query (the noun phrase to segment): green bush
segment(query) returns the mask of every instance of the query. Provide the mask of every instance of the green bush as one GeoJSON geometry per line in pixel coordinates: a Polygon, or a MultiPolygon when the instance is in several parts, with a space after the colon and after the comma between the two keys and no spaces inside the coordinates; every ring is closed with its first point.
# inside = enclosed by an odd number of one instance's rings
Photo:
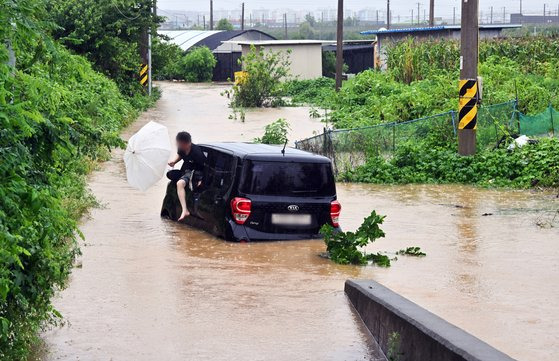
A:
{"type": "Polygon", "coordinates": [[[226,93],[232,97],[231,106],[236,107],[261,107],[267,105],[274,106],[281,102],[282,89],[281,82],[286,79],[289,74],[289,56],[290,52],[281,52],[265,51],[261,48],[251,47],[251,51],[240,59],[244,69],[248,74],[246,78],[233,86],[232,90],[226,93]]]}
{"type": "Polygon", "coordinates": [[[183,75],[180,68],[181,59],[184,57],[184,52],[175,44],[169,43],[163,40],[156,38],[153,43],[152,54],[152,66],[154,79],[163,80],[182,79],[183,75]]]}
{"type": "Polygon", "coordinates": [[[310,104],[328,107],[329,103],[334,95],[335,89],[335,83],[334,79],[326,77],[321,77],[321,78],[309,80],[294,80],[284,83],[283,88],[283,94],[291,97],[293,103],[298,104],[310,104]]]}
{"type": "MultiPolygon", "coordinates": [[[[323,80],[301,81],[291,81],[285,88],[286,95],[290,95],[295,103],[305,103],[332,109],[331,118],[336,128],[350,128],[384,123],[405,121],[443,113],[457,108],[459,69],[459,42],[444,40],[415,42],[409,39],[388,48],[388,71],[368,70],[345,82],[339,93],[333,92],[323,80]]],[[[528,114],[541,112],[550,103],[559,109],[559,59],[556,55],[559,50],[559,37],[527,37],[529,38],[489,40],[481,42],[479,74],[484,78],[483,88],[484,104],[494,104],[513,100],[518,94],[520,111],[528,114]]]]}
{"type": "Polygon", "coordinates": [[[182,74],[183,79],[189,82],[207,82],[212,80],[213,75],[213,71],[217,63],[217,61],[209,48],[202,46],[203,47],[198,47],[188,52],[180,61],[180,71],[182,74]]]}
{"type": "Polygon", "coordinates": [[[376,183],[452,183],[471,184],[527,188],[535,186],[559,188],[559,139],[541,139],[535,144],[529,144],[515,150],[499,149],[478,151],[476,155],[469,157],[463,157],[458,155],[455,147],[437,147],[427,142],[414,142],[398,148],[393,157],[389,159],[378,156],[370,156],[365,165],[357,167],[353,170],[340,175],[342,180],[359,182],[376,183]]]}
{"type": "Polygon", "coordinates": [[[376,254],[368,254],[362,251],[361,248],[385,236],[385,234],[380,227],[384,220],[385,216],[381,216],[372,211],[370,215],[365,218],[361,226],[354,232],[349,232],[336,231],[331,225],[326,224],[321,228],[320,233],[324,236],[324,241],[327,246],[328,255],[335,263],[364,265],[370,260],[381,266],[390,266],[390,260],[386,255],[376,254]]]}
{"type": "Polygon", "coordinates": [[[260,138],[255,138],[254,141],[255,143],[270,144],[283,144],[288,141],[287,134],[290,129],[289,124],[285,119],[281,118],[270,124],[266,125],[264,135],[260,138]]]}

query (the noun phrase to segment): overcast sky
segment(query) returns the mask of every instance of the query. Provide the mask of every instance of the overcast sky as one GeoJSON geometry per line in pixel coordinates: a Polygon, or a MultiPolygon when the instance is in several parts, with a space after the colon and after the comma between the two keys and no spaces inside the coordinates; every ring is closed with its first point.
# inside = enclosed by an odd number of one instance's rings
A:
{"type": "MultiPolygon", "coordinates": [[[[273,9],[276,8],[290,8],[296,10],[304,9],[307,10],[315,10],[321,8],[335,8],[337,5],[337,0],[214,0],[214,9],[231,9],[240,8],[240,4],[244,1],[247,10],[261,8],[273,9]]],[[[207,11],[209,4],[209,0],[158,0],[158,8],[172,10],[182,10],[207,11]]],[[[507,13],[518,13],[520,5],[520,0],[480,0],[480,9],[482,12],[489,11],[490,7],[493,6],[495,13],[502,13],[504,6],[507,13]]],[[[559,0],[523,0],[523,13],[542,13],[545,4],[556,13],[559,5],[559,0]]],[[[421,2],[421,9],[428,5],[428,0],[391,0],[391,7],[394,15],[404,15],[409,13],[412,8],[417,10],[417,2],[421,2]]],[[[369,8],[383,10],[386,8],[386,0],[345,0],[345,7],[355,11],[364,8],[369,8]]],[[[435,12],[436,16],[443,16],[447,17],[452,16],[453,8],[456,6],[458,14],[461,3],[461,0],[435,0],[435,12]]]]}

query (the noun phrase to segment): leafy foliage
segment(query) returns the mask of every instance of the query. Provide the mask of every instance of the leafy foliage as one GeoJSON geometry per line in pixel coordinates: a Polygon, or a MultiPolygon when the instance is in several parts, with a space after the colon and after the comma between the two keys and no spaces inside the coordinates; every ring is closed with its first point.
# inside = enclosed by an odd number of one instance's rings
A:
{"type": "Polygon", "coordinates": [[[356,232],[345,232],[337,231],[330,224],[325,224],[320,231],[324,238],[330,258],[335,262],[341,264],[351,264],[364,265],[370,260],[381,266],[390,266],[390,260],[386,255],[376,254],[366,254],[360,249],[370,243],[385,236],[379,225],[383,223],[385,217],[378,215],[373,211],[363,222],[356,232]]]}
{"type": "Polygon", "coordinates": [[[131,96],[139,92],[138,71],[141,63],[139,43],[147,47],[142,38],[149,27],[156,34],[156,26],[163,19],[151,16],[152,0],[82,0],[78,1],[66,0],[37,0],[37,2],[47,2],[46,12],[42,16],[48,15],[51,21],[58,25],[52,32],[53,37],[75,53],[86,56],[93,64],[96,70],[107,75],[118,83],[120,90],[127,95],[131,96]]]}
{"type": "Polygon", "coordinates": [[[152,52],[152,61],[153,75],[154,79],[160,80],[183,79],[183,76],[180,65],[181,61],[184,56],[184,52],[175,44],[170,43],[158,38],[155,38],[153,43],[152,52]]]}
{"type": "Polygon", "coordinates": [[[244,69],[248,74],[246,78],[234,85],[231,91],[226,93],[232,97],[231,105],[234,107],[261,107],[266,105],[273,106],[278,105],[281,101],[281,83],[289,74],[289,52],[281,52],[266,51],[261,47],[251,46],[251,51],[240,59],[244,69]]]}
{"type": "Polygon", "coordinates": [[[289,124],[285,119],[281,118],[267,125],[266,124],[264,135],[260,138],[255,138],[254,141],[255,143],[270,144],[284,144],[288,141],[287,134],[290,129],[289,124]]]}
{"type": "Polygon", "coordinates": [[[421,251],[420,247],[407,247],[407,248],[399,250],[396,254],[399,255],[406,255],[410,256],[421,257],[426,256],[426,253],[422,252],[424,251],[421,251]]]}
{"type": "MultiPolygon", "coordinates": [[[[296,103],[307,103],[332,109],[331,118],[337,128],[350,128],[392,122],[400,122],[443,113],[457,108],[457,94],[459,74],[459,46],[457,42],[445,40],[415,42],[407,40],[388,48],[388,70],[383,72],[372,70],[364,71],[346,82],[339,93],[334,92],[322,79],[300,82],[292,80],[286,88],[286,94],[292,97],[296,103]]],[[[519,110],[526,114],[537,113],[551,104],[559,109],[559,59],[556,55],[559,50],[559,37],[529,37],[531,38],[487,40],[481,43],[480,54],[480,74],[484,80],[484,104],[497,104],[519,97],[519,110]]]]}
{"type": "Polygon", "coordinates": [[[215,28],[218,30],[230,31],[234,29],[233,26],[227,19],[223,18],[219,20],[215,28]]]}
{"type": "MultiPolygon", "coordinates": [[[[323,76],[331,78],[335,78],[336,72],[336,53],[332,51],[323,51],[322,56],[322,68],[323,76]]],[[[345,63],[343,65],[343,72],[345,73],[349,70],[349,66],[345,63]]]]}
{"type": "Polygon", "coordinates": [[[206,82],[211,81],[213,75],[213,71],[217,63],[217,61],[208,47],[202,46],[203,47],[198,47],[190,51],[181,59],[179,67],[181,67],[179,71],[184,79],[189,82],[206,82]]]}
{"type": "Polygon", "coordinates": [[[327,107],[335,92],[335,80],[327,77],[321,77],[321,78],[310,80],[294,80],[285,82],[283,86],[283,92],[285,96],[290,96],[294,104],[310,104],[327,107]]]}
{"type": "Polygon", "coordinates": [[[428,142],[414,142],[400,147],[391,159],[386,159],[380,156],[370,156],[365,164],[339,176],[344,180],[371,183],[457,183],[487,185],[504,186],[526,188],[534,186],[549,187],[559,187],[559,139],[540,139],[537,144],[528,144],[522,147],[511,150],[503,149],[483,150],[470,157],[457,156],[456,147],[442,147],[434,146],[428,142]]]}
{"type": "MultiPolygon", "coordinates": [[[[0,1],[0,38],[9,40],[17,54],[17,70],[6,65],[7,51],[4,41],[0,42],[0,160],[0,309],[0,360],[23,360],[42,325],[61,317],[49,301],[57,290],[64,287],[78,249],[76,239],[80,235],[77,223],[81,216],[95,201],[86,188],[86,177],[96,159],[102,159],[110,148],[123,145],[118,134],[120,129],[137,114],[128,97],[123,96],[114,82],[93,69],[90,63],[82,56],[74,55],[47,36],[54,25],[43,19],[48,13],[42,0],[0,1]]],[[[139,98],[137,105],[148,105],[146,98],[139,98]]]]}

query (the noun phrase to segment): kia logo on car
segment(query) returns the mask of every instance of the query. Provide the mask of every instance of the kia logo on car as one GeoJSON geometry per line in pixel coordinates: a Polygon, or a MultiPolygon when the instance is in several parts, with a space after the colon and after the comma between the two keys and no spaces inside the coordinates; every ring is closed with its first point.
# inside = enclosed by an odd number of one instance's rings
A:
{"type": "Polygon", "coordinates": [[[287,208],[288,210],[292,212],[296,212],[299,211],[299,206],[297,205],[289,205],[287,208]]]}

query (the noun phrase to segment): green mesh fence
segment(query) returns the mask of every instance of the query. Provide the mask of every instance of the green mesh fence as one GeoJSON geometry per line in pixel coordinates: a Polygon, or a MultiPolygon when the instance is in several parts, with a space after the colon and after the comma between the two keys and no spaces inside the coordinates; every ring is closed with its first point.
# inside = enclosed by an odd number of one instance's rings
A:
{"type": "Polygon", "coordinates": [[[519,115],[520,121],[520,134],[531,136],[554,135],[559,131],[559,112],[552,107],[550,105],[545,111],[539,114],[529,116],[521,114],[519,115]]]}
{"type": "Polygon", "coordinates": [[[516,107],[516,102],[514,101],[504,103],[480,107],[478,113],[478,126],[476,134],[478,148],[486,148],[496,146],[500,141],[509,136],[518,132],[518,125],[516,107]]]}
{"type": "MultiPolygon", "coordinates": [[[[296,142],[296,148],[327,156],[332,159],[336,172],[342,172],[364,163],[369,156],[381,156],[387,158],[391,157],[394,151],[408,142],[418,142],[424,140],[428,140],[430,144],[445,146],[454,146],[456,142],[457,113],[454,111],[414,120],[381,124],[367,127],[348,129],[325,130],[322,134],[296,142]]],[[[494,147],[504,136],[517,132],[516,101],[509,102],[480,108],[478,115],[477,147],[494,147]]]]}

